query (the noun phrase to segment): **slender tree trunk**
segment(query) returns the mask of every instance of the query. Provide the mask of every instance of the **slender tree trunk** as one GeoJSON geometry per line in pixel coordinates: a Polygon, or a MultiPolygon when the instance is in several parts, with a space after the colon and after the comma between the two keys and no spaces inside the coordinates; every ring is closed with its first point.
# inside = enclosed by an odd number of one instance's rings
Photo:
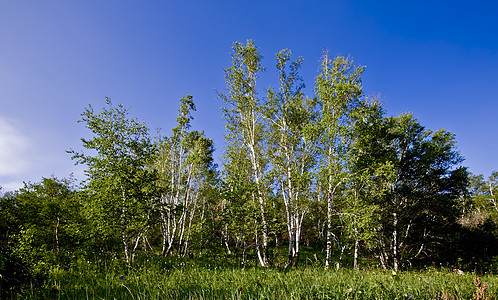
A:
{"type": "Polygon", "coordinates": [[[185,240],[183,248],[184,250],[183,255],[185,256],[187,253],[191,235],[192,222],[196,211],[196,205],[193,205],[193,207],[190,213],[189,221],[187,227],[185,240]]]}
{"type": "Polygon", "coordinates": [[[257,192],[257,196],[259,204],[261,218],[262,234],[262,242],[264,261],[264,265],[269,265],[270,261],[268,249],[268,241],[269,237],[268,230],[268,226],[266,218],[265,205],[265,198],[260,177],[259,167],[257,161],[256,154],[254,149],[253,142],[249,147],[251,155],[251,160],[253,168],[253,175],[255,180],[257,192]]]}
{"type": "Polygon", "coordinates": [[[353,268],[354,270],[358,270],[358,259],[359,243],[359,239],[357,238],[355,238],[354,247],[354,257],[353,268]]]}
{"type": "Polygon", "coordinates": [[[166,225],[167,223],[165,215],[161,207],[160,215],[161,219],[161,223],[162,243],[162,248],[161,255],[164,256],[166,255],[167,243],[167,227],[166,225]]]}
{"type": "Polygon", "coordinates": [[[182,212],[181,216],[179,220],[179,227],[180,227],[178,243],[177,255],[180,256],[181,256],[182,251],[183,239],[185,229],[186,213],[186,207],[184,206],[182,210],[182,212]]]}
{"type": "Polygon", "coordinates": [[[269,253],[268,242],[265,242],[263,245],[263,251],[265,266],[267,266],[271,263],[269,253]]]}
{"type": "Polygon", "coordinates": [[[175,215],[169,210],[167,214],[167,248],[165,253],[165,257],[169,255],[173,245],[175,236],[176,234],[177,227],[177,223],[175,219],[175,215]]]}
{"type": "Polygon", "coordinates": [[[266,266],[265,261],[262,256],[261,253],[259,243],[259,239],[257,229],[257,225],[256,223],[255,230],[255,237],[256,245],[257,255],[260,263],[262,267],[266,266]]]}
{"type": "Polygon", "coordinates": [[[153,252],[154,250],[150,243],[148,238],[147,237],[146,235],[144,238],[144,251],[147,252],[147,246],[149,250],[149,251],[153,252]]]}
{"type": "Polygon", "coordinates": [[[494,208],[498,211],[498,208],[495,195],[494,196],[493,186],[491,182],[489,182],[489,192],[491,197],[490,199],[492,203],[494,208]]]}
{"type": "Polygon", "coordinates": [[[121,216],[122,236],[122,241],[124,248],[125,258],[128,265],[130,265],[130,261],[129,248],[128,242],[127,223],[125,215],[126,213],[126,195],[124,187],[121,184],[122,199],[121,216]]]}
{"type": "Polygon", "coordinates": [[[287,268],[288,267],[293,265],[293,261],[295,254],[295,231],[292,225],[289,226],[291,227],[289,230],[289,236],[288,255],[288,260],[285,267],[287,268]]]}
{"type": "Polygon", "coordinates": [[[228,225],[225,225],[224,229],[222,233],[223,233],[223,242],[227,250],[228,255],[231,255],[232,253],[229,246],[228,242],[229,238],[228,229],[228,225]]]}
{"type": "Polygon", "coordinates": [[[125,259],[127,264],[130,265],[130,259],[129,252],[128,241],[127,243],[128,236],[125,228],[123,228],[122,231],[122,242],[124,247],[125,259]]]}
{"type": "Polygon", "coordinates": [[[59,242],[58,233],[58,229],[60,225],[60,216],[57,216],[57,221],[55,229],[55,233],[56,247],[56,251],[59,252],[59,242]]]}
{"type": "MultiPolygon", "coordinates": [[[[388,255],[386,250],[386,246],[383,239],[383,235],[382,237],[381,235],[378,240],[379,256],[379,258],[380,262],[383,269],[386,270],[388,269],[389,263],[388,255]]],[[[378,234],[380,235],[380,233],[376,233],[378,234]]]]}
{"type": "Polygon", "coordinates": [[[332,212],[333,214],[332,206],[332,202],[331,197],[328,197],[327,206],[327,230],[326,251],[326,268],[329,268],[331,264],[332,258],[333,235],[334,236],[332,229],[332,212]]]}
{"type": "Polygon", "coordinates": [[[398,218],[396,212],[394,212],[393,215],[393,266],[395,271],[398,271],[399,258],[398,255],[398,231],[397,227],[398,223],[398,218]]]}
{"type": "Polygon", "coordinates": [[[191,185],[193,169],[192,164],[188,167],[188,174],[184,189],[184,193],[182,201],[183,205],[182,206],[182,212],[181,216],[179,220],[179,229],[178,252],[178,256],[181,256],[184,251],[183,250],[185,228],[188,211],[191,205],[191,198],[190,194],[191,190],[191,185]]]}
{"type": "Polygon", "coordinates": [[[339,258],[336,264],[336,270],[339,270],[340,269],[340,265],[342,261],[344,252],[346,247],[344,244],[342,247],[341,245],[341,249],[339,258]]]}
{"type": "Polygon", "coordinates": [[[295,238],[295,252],[293,266],[296,267],[298,266],[300,256],[300,252],[299,247],[300,249],[300,244],[301,226],[299,221],[296,217],[295,223],[296,221],[295,238]]]}
{"type": "MultiPolygon", "coordinates": [[[[326,268],[329,268],[331,266],[332,256],[333,235],[332,228],[333,204],[332,177],[331,170],[329,169],[327,193],[327,230],[326,253],[326,268]]],[[[332,148],[329,144],[328,151],[328,167],[331,168],[333,163],[332,158],[332,148]]]]}
{"type": "Polygon", "coordinates": [[[266,266],[270,264],[270,261],[268,247],[268,226],[266,220],[264,205],[263,200],[260,200],[261,217],[262,221],[262,236],[263,240],[262,242],[264,261],[264,265],[266,266]]]}
{"type": "Polygon", "coordinates": [[[135,255],[136,254],[136,250],[139,244],[142,237],[142,233],[139,233],[139,234],[136,239],[135,244],[132,250],[131,256],[131,260],[133,263],[135,255]]]}
{"type": "Polygon", "coordinates": [[[229,246],[228,242],[226,238],[224,238],[224,244],[227,250],[228,255],[231,255],[232,253],[229,246]]]}

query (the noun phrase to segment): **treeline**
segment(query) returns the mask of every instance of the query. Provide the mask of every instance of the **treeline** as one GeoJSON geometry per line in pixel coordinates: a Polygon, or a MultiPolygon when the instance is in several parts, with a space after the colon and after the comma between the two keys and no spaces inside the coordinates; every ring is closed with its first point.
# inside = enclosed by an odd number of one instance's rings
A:
{"type": "Polygon", "coordinates": [[[446,130],[430,131],[411,115],[387,116],[379,102],[364,95],[362,89],[363,66],[356,66],[350,58],[323,56],[312,96],[305,96],[303,82],[299,74],[302,58],[293,58],[290,50],[284,50],[275,55],[279,87],[262,89],[256,84],[263,69],[261,53],[251,40],[245,44],[235,43],[231,52],[232,64],[226,70],[226,91],[219,94],[226,123],[226,144],[221,171],[213,161],[214,143],[202,132],[191,130],[190,123],[195,106],[192,95],[181,99],[176,126],[170,135],[153,137],[145,124],[130,117],[129,110],[106,99],[106,106],[98,113],[90,106],[85,109],[80,120],[92,134],[91,139],[82,139],[84,151],[69,151],[76,162],[86,166],[87,180],[77,187],[72,179],[43,178],[40,183],[29,183],[17,191],[6,193],[0,198],[0,266],[2,274],[10,274],[9,268],[41,273],[52,266],[66,266],[79,259],[100,257],[119,258],[130,264],[140,255],[196,257],[232,257],[241,264],[298,266],[302,247],[315,254],[314,260],[330,268],[339,268],[345,264],[357,270],[360,262],[392,269],[446,265],[464,268],[493,270],[498,249],[497,236],[498,208],[497,204],[498,172],[488,179],[470,174],[462,165],[463,159],[455,148],[455,136],[446,130]]]}

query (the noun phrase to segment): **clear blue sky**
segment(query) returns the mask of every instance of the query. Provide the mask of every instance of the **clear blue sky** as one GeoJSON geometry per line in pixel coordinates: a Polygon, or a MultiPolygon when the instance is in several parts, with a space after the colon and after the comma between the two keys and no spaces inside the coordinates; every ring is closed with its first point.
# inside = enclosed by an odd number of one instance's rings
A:
{"type": "Polygon", "coordinates": [[[6,190],[18,189],[24,181],[37,182],[48,176],[66,177],[71,173],[81,177],[81,168],[76,168],[65,150],[82,148],[80,138],[89,134],[83,125],[76,123],[88,103],[100,110],[106,96],[130,108],[133,116],[146,122],[152,130],[162,128],[162,134],[169,134],[174,124],[180,98],[191,93],[197,106],[193,129],[203,130],[215,141],[218,161],[222,155],[224,139],[224,125],[219,108],[222,104],[214,89],[225,91],[224,70],[230,63],[230,48],[233,42],[253,39],[262,52],[266,72],[259,81],[261,92],[272,83],[275,73],[274,54],[285,47],[304,58],[302,75],[307,85],[307,92],[311,97],[320,57],[326,48],[333,55],[351,55],[357,64],[367,66],[363,77],[365,94],[380,96],[389,116],[411,111],[427,128],[435,130],[443,128],[456,134],[458,148],[471,172],[487,176],[498,167],[497,149],[498,143],[498,6],[495,1],[303,1],[250,0],[227,1],[95,0],[34,1],[22,0],[1,0],[0,5],[0,185],[6,190]]]}

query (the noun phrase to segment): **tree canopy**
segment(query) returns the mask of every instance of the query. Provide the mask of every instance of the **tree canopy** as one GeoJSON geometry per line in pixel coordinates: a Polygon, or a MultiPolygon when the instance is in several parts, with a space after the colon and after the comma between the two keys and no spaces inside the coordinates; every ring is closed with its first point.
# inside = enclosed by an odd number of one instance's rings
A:
{"type": "Polygon", "coordinates": [[[213,259],[224,257],[242,266],[251,265],[292,267],[298,265],[304,251],[308,261],[331,268],[350,266],[357,269],[364,265],[374,265],[395,270],[427,265],[444,264],[470,268],[493,268],[498,248],[498,173],[494,172],[488,179],[468,172],[457,149],[455,135],[445,130],[429,130],[410,113],[389,117],[378,99],[366,97],[362,90],[362,75],[365,67],[356,65],[351,57],[323,55],[312,95],[305,95],[303,81],[299,73],[304,58],[293,56],[292,50],[284,49],[275,55],[277,87],[267,87],[259,82],[261,73],[265,71],[260,49],[250,40],[245,43],[234,42],[231,54],[231,65],[225,70],[226,90],[219,95],[226,123],[222,167],[219,171],[213,157],[214,143],[204,132],[190,129],[195,109],[194,96],[187,95],[179,101],[177,124],[168,135],[152,136],[146,124],[131,117],[130,110],[106,98],[104,108],[97,112],[91,105],[84,109],[80,121],[92,135],[81,140],[84,151],[68,150],[77,164],[85,165],[86,180],[78,186],[73,179],[44,178],[38,183],[27,183],[19,191],[4,193],[0,198],[0,273],[3,281],[16,276],[18,282],[42,273],[50,266],[67,266],[82,257],[93,258],[98,257],[119,258],[131,266],[137,257],[150,255],[213,259]],[[22,274],[9,272],[14,265],[28,271],[22,274]]]}

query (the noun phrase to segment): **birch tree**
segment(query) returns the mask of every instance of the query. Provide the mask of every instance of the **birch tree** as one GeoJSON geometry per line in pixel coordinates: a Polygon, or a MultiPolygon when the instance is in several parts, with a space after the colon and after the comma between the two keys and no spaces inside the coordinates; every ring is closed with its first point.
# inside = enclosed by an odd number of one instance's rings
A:
{"type": "Polygon", "coordinates": [[[343,194],[342,188],[346,182],[348,177],[347,163],[350,141],[348,131],[352,131],[352,122],[351,113],[358,105],[362,92],[361,76],[364,68],[355,66],[351,59],[339,56],[332,60],[326,53],[321,60],[321,71],[316,80],[316,99],[320,112],[320,118],[317,124],[318,128],[315,132],[317,143],[317,150],[320,156],[319,171],[319,182],[324,199],[327,204],[327,235],[326,258],[326,267],[330,267],[332,258],[332,247],[334,240],[338,241],[333,228],[333,218],[337,215],[338,203],[343,194]]]}
{"type": "Polygon", "coordinates": [[[90,139],[81,138],[84,148],[91,150],[90,154],[69,151],[78,163],[87,165],[85,172],[88,177],[87,188],[92,203],[89,207],[92,217],[95,218],[101,230],[119,233],[123,247],[125,260],[128,264],[133,261],[138,245],[146,238],[150,223],[150,219],[153,202],[157,197],[157,173],[150,168],[157,154],[156,149],[148,133],[146,124],[129,117],[129,110],[120,105],[114,108],[110,98],[106,98],[106,106],[100,113],[96,113],[91,105],[82,114],[82,118],[80,122],[84,122],[93,135],[90,139]]]}
{"type": "Polygon", "coordinates": [[[223,198],[222,202],[223,216],[222,229],[223,243],[229,256],[237,250],[242,250],[242,265],[246,265],[246,251],[258,244],[257,236],[258,224],[258,202],[254,200],[255,190],[255,186],[252,180],[251,163],[244,147],[237,144],[227,145],[222,172],[223,176],[223,198]],[[233,252],[230,248],[230,244],[234,245],[233,252]]]}
{"type": "Polygon", "coordinates": [[[249,40],[246,45],[236,42],[232,48],[232,66],[225,70],[225,74],[228,92],[220,95],[224,103],[223,109],[227,132],[226,138],[228,144],[237,144],[242,147],[241,152],[248,156],[250,164],[251,178],[255,188],[252,196],[257,204],[259,212],[259,219],[261,239],[259,239],[259,232],[256,232],[257,248],[258,257],[261,265],[265,266],[270,263],[268,248],[269,240],[269,226],[267,218],[268,186],[265,182],[265,176],[267,172],[267,152],[265,132],[266,129],[262,113],[262,105],[257,93],[256,84],[259,74],[264,69],[261,65],[261,56],[259,49],[255,47],[253,41],[249,40]],[[262,244],[263,254],[261,255],[259,244],[262,244]]]}
{"type": "Polygon", "coordinates": [[[269,88],[267,101],[264,112],[269,124],[270,134],[270,156],[273,168],[272,173],[276,180],[276,189],[279,193],[285,208],[285,216],[287,223],[287,231],[289,236],[288,257],[287,267],[291,265],[297,266],[299,259],[299,250],[303,220],[307,211],[311,197],[312,171],[315,160],[313,153],[313,141],[305,137],[305,132],[314,120],[310,101],[306,101],[302,90],[304,86],[298,73],[303,58],[291,61],[291,50],[283,50],[276,55],[280,86],[278,92],[269,88]]]}
{"type": "Polygon", "coordinates": [[[160,175],[163,191],[160,197],[159,210],[161,221],[162,245],[162,255],[168,255],[176,242],[178,249],[178,255],[186,255],[188,247],[194,219],[199,209],[203,204],[202,187],[206,182],[206,178],[214,169],[212,154],[214,150],[212,140],[205,137],[203,132],[190,131],[191,111],[195,110],[195,105],[193,101],[193,97],[189,95],[181,100],[177,122],[178,126],[173,129],[172,137],[162,137],[158,139],[157,144],[159,155],[155,165],[160,175]]]}

